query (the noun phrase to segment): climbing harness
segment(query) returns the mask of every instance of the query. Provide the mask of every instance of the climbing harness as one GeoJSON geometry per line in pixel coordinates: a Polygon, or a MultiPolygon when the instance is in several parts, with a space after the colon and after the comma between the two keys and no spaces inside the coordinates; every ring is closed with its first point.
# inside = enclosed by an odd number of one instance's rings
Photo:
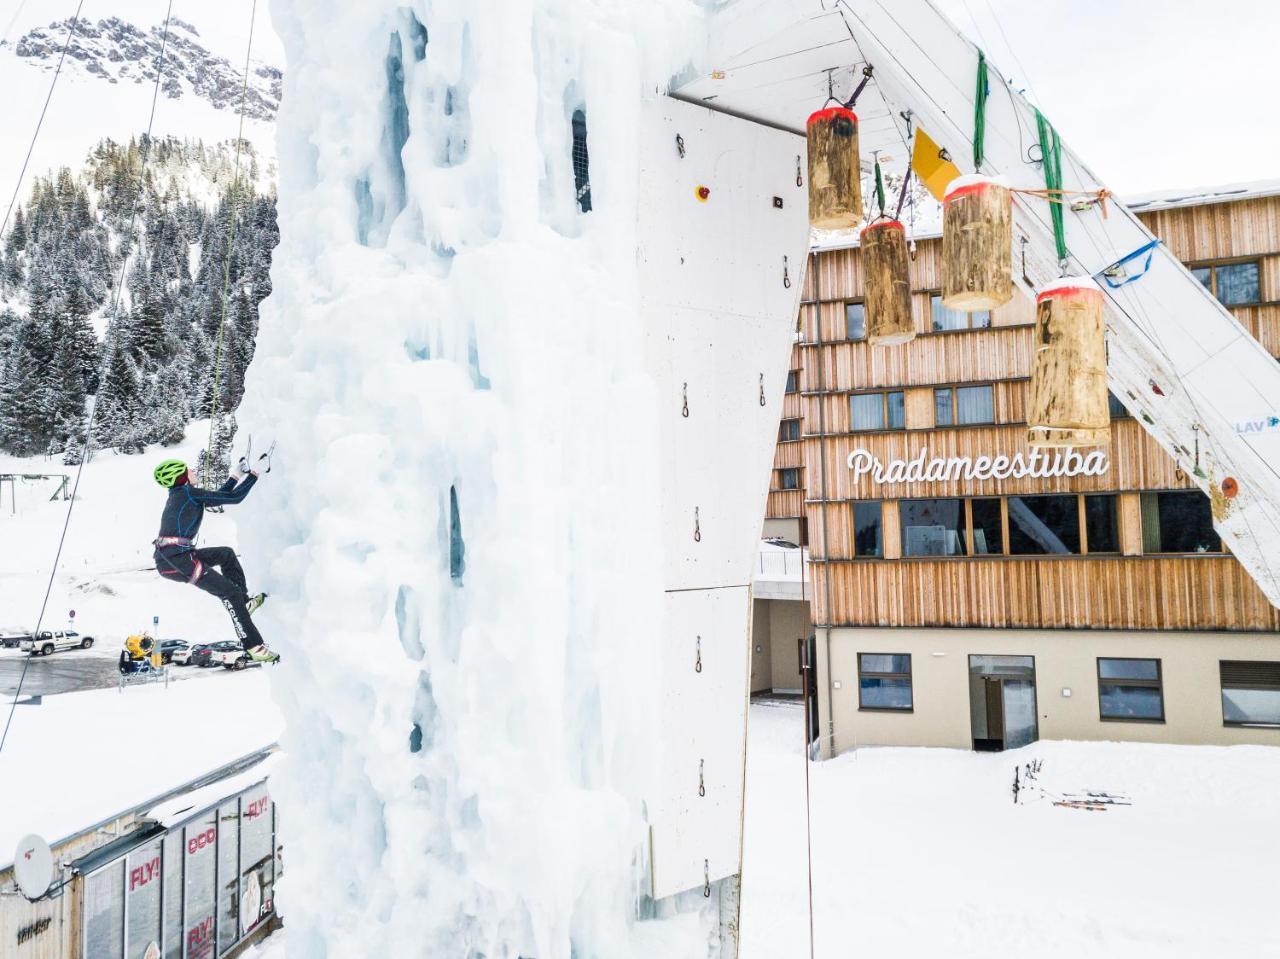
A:
{"type": "Polygon", "coordinates": [[[206,484],[209,480],[218,408],[225,325],[228,309],[231,265],[237,220],[245,111],[257,0],[253,0],[251,9],[250,22],[241,95],[239,125],[236,142],[234,174],[228,205],[228,222],[220,319],[217,336],[214,363],[214,378],[211,399],[209,440],[203,457],[202,478],[206,484]]]}

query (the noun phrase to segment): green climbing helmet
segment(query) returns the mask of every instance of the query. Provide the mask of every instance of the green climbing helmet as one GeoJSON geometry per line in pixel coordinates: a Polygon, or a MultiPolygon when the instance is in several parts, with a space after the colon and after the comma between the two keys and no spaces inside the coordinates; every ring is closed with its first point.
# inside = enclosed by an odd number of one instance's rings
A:
{"type": "Polygon", "coordinates": [[[166,488],[172,488],[180,477],[187,472],[187,465],[182,461],[174,459],[168,459],[159,464],[155,469],[153,475],[158,484],[166,488]]]}

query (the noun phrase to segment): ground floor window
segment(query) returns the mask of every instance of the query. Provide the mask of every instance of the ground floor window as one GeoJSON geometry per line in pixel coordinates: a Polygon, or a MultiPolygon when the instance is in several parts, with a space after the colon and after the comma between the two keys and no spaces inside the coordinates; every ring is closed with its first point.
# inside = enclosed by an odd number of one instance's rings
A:
{"type": "Polygon", "coordinates": [[[880,710],[911,711],[913,707],[911,669],[911,656],[907,654],[879,654],[859,653],[859,708],[865,710],[880,710]]]}
{"type": "Polygon", "coordinates": [[[1280,726],[1280,662],[1242,661],[1220,661],[1221,691],[1224,725],[1280,726]]]}
{"type": "Polygon", "coordinates": [[[1097,663],[1101,720],[1162,722],[1164,718],[1163,705],[1161,663],[1159,659],[1138,659],[1098,658],[1097,663]]]}

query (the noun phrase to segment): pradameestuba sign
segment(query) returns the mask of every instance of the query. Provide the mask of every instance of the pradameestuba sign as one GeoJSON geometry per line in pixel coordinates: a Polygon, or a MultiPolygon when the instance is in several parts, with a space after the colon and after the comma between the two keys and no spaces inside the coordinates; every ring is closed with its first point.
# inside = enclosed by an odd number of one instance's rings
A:
{"type": "Polygon", "coordinates": [[[1083,454],[1073,448],[1048,452],[1033,447],[1028,454],[967,457],[929,457],[927,448],[922,448],[911,460],[895,459],[886,464],[865,449],[857,448],[848,455],[847,463],[855,482],[868,475],[875,484],[968,480],[982,480],[1032,477],[1101,476],[1110,468],[1106,451],[1096,450],[1083,454]]]}

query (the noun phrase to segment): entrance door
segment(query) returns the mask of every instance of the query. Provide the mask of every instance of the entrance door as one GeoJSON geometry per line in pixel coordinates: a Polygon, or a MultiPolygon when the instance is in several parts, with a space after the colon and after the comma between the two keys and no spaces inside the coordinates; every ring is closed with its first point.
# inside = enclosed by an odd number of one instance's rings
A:
{"type": "Polygon", "coordinates": [[[1034,658],[1027,656],[992,656],[970,655],[970,681],[972,741],[975,749],[981,751],[996,751],[1021,747],[1037,740],[1034,658]]]}

